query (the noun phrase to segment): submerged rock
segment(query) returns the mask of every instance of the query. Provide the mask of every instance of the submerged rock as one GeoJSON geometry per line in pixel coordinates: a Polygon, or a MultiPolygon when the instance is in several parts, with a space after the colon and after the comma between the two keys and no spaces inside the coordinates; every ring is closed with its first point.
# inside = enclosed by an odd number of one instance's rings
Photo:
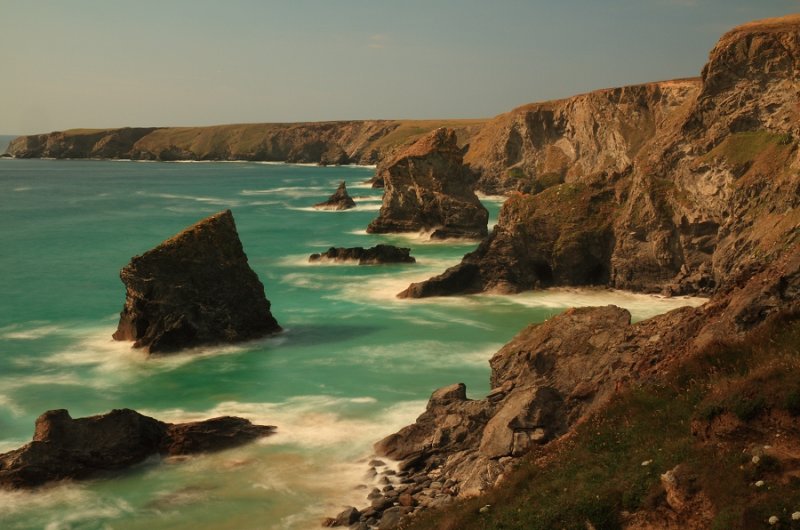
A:
{"type": "Polygon", "coordinates": [[[324,253],[318,253],[312,254],[309,258],[309,262],[315,262],[327,260],[336,261],[358,261],[359,266],[360,265],[398,263],[415,263],[416,261],[410,254],[410,248],[401,248],[390,245],[380,244],[367,249],[360,247],[344,248],[340,247],[336,248],[332,247],[324,253]]]}
{"type": "Polygon", "coordinates": [[[282,330],[270,312],[270,302],[265,298],[263,285],[249,265],[238,236],[231,210],[226,210],[201,221],[140,256],[136,256],[121,271],[120,276],[127,290],[125,303],[114,339],[135,341],[133,347],[146,349],[150,353],[172,352],[184,348],[208,344],[231,343],[253,339],[282,330]]]}
{"type": "Polygon", "coordinates": [[[356,205],[355,201],[351,198],[347,191],[345,181],[342,181],[335,192],[325,201],[314,205],[314,208],[328,210],[344,210],[354,208],[356,205]]]}
{"type": "Polygon", "coordinates": [[[235,417],[219,417],[204,421],[180,424],[165,423],[129,409],[117,409],[102,415],[73,419],[65,409],[47,411],[37,419],[32,442],[18,449],[0,455],[0,487],[12,489],[33,488],[57,480],[90,478],[104,471],[119,470],[136,464],[153,455],[181,455],[220,450],[240,445],[273,433],[275,427],[255,425],[246,419],[235,417]]]}
{"type": "Polygon", "coordinates": [[[456,132],[451,129],[439,128],[421,139],[383,165],[379,172],[385,188],[382,206],[378,217],[369,224],[367,232],[378,233],[432,231],[432,238],[484,238],[487,234],[488,213],[474,193],[474,176],[464,164],[462,150],[458,147],[456,132]]]}

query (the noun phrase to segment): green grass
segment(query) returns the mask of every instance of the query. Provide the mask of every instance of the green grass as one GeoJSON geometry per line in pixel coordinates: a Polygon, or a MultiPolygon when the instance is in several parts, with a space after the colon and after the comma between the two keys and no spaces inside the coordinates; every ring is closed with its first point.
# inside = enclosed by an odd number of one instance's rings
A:
{"type": "Polygon", "coordinates": [[[601,412],[577,428],[573,437],[556,446],[542,449],[521,460],[515,472],[503,486],[480,498],[463,501],[447,511],[422,514],[413,528],[421,529],[526,529],[585,529],[589,521],[597,530],[622,528],[623,512],[646,510],[665,501],[659,475],[683,463],[695,478],[695,484],[713,504],[715,516],[710,527],[721,529],[766,528],[769,515],[778,515],[782,522],[776,528],[800,528],[800,522],[793,527],[789,515],[800,508],[800,480],[778,481],[782,468],[780,461],[765,455],[757,465],[744,452],[745,440],[720,445],[699,442],[691,427],[699,421],[705,424],[728,412],[747,422],[757,422],[771,411],[796,411],[800,403],[800,315],[789,315],[771,322],[745,340],[712,345],[675,370],[660,383],[643,386],[621,393],[601,412]],[[754,488],[754,480],[766,480],[765,488],[754,488]],[[545,464],[537,463],[537,457],[550,454],[545,464]],[[479,513],[480,506],[491,505],[487,513],[479,513]]]}
{"type": "Polygon", "coordinates": [[[709,152],[707,156],[711,158],[723,157],[732,164],[737,165],[745,164],[753,161],[764,151],[773,146],[789,146],[792,142],[792,137],[787,134],[778,134],[761,130],[736,133],[729,136],[724,141],[709,152]]]}

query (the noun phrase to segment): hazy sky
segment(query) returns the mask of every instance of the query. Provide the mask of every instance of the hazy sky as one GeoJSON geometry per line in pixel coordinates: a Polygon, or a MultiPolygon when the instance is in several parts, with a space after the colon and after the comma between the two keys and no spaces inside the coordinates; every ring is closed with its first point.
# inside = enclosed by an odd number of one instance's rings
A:
{"type": "Polygon", "coordinates": [[[800,11],[800,0],[289,0],[282,1],[126,0],[0,0],[0,134],[24,134],[71,128],[388,118],[489,117],[528,102],[567,96],[598,88],[698,75],[714,43],[724,31],[742,22],[800,11]]]}

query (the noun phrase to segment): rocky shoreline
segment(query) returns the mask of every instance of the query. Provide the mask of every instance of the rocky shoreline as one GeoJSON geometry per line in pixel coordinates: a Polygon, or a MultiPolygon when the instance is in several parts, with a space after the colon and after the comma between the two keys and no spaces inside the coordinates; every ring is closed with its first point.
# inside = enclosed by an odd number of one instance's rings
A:
{"type": "MultiPolygon", "coordinates": [[[[245,156],[338,164],[354,160],[381,160],[375,178],[386,187],[380,214],[368,227],[370,233],[433,231],[433,238],[486,238],[457,265],[424,282],[411,285],[398,296],[408,298],[488,292],[512,293],[556,285],[598,285],[643,292],[710,295],[710,301],[700,308],[682,308],[635,324],[624,309],[613,306],[575,309],[521,331],[491,358],[491,391],[482,399],[468,399],[463,383],[436,389],[416,422],[377,442],[369,470],[380,486],[369,491],[367,508],[350,507],[323,525],[385,530],[403,525],[417,513],[484,493],[501,484],[521,457],[561,437],[606,405],[620,389],[657,378],[669,365],[723,339],[741,338],[781,311],[797,310],[800,302],[800,132],[796,96],[800,80],[800,16],[745,25],[724,35],[712,52],[701,78],[615,89],[520,108],[477,129],[434,128],[404,143],[380,148],[370,142],[388,135],[385,122],[318,126],[316,140],[299,124],[271,137],[270,151],[210,152],[208,157],[245,156]],[[511,193],[491,234],[486,233],[488,214],[474,194],[475,189],[511,193]],[[397,470],[380,457],[398,461],[397,470]]],[[[258,278],[248,265],[229,210],[201,222],[134,260],[121,272],[128,292],[116,337],[156,353],[204,344],[246,340],[279,330],[258,278]]],[[[199,156],[194,146],[170,144],[157,151],[147,145],[165,129],[130,129],[82,134],[57,133],[15,141],[10,150],[22,157],[45,153],[61,156],[123,154],[132,158],[183,159],[199,156]]],[[[15,485],[14,464],[41,450],[70,468],[75,463],[60,452],[55,458],[47,452],[59,439],[36,435],[30,447],[0,456],[1,469],[15,485]]],[[[327,258],[370,260],[369,249],[330,249],[327,258]]],[[[148,418],[161,448],[165,425],[148,418]]],[[[46,480],[84,475],[81,466],[46,480]]],[[[71,420],[65,410],[42,419],[71,420]]]]}

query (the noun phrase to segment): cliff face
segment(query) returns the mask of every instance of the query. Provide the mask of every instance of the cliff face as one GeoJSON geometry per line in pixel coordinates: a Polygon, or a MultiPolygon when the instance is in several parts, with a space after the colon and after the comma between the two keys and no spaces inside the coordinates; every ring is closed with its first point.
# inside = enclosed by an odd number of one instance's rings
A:
{"type": "Polygon", "coordinates": [[[482,124],[484,120],[419,120],[415,121],[373,120],[311,123],[226,125],[206,127],[183,127],[94,130],[77,130],[19,137],[10,144],[7,152],[18,158],[52,157],[57,158],[110,158],[144,160],[232,160],[283,161],[297,163],[343,164],[351,163],[374,164],[414,141],[437,127],[446,126],[454,128],[458,131],[461,142],[466,142],[482,124]]]}
{"type": "MultiPolygon", "coordinates": [[[[759,268],[779,256],[798,239],[800,190],[798,150],[798,67],[800,16],[745,25],[726,34],[712,52],[698,91],[693,82],[680,82],[667,91],[660,85],[628,90],[628,95],[639,93],[640,108],[658,108],[654,122],[637,115],[648,138],[638,145],[622,133],[632,122],[607,115],[609,133],[600,121],[594,124],[599,156],[553,157],[554,144],[567,145],[563,137],[552,143],[555,125],[528,129],[529,137],[520,167],[534,167],[533,179],[524,176],[512,181],[516,184],[528,182],[526,194],[515,196],[504,204],[498,224],[487,240],[457,266],[424,283],[411,286],[402,296],[424,296],[492,290],[514,292],[546,285],[577,285],[598,283],[626,289],[673,293],[713,293],[740,269],[759,268]],[[535,167],[553,169],[547,160],[562,160],[561,172],[545,180],[535,167]]],[[[591,142],[592,135],[575,135],[592,121],[583,120],[583,126],[559,126],[583,142],[591,142]]],[[[486,163],[499,157],[482,158],[484,182],[503,164],[486,163]]],[[[553,105],[548,104],[525,116],[538,116],[536,123],[557,123],[540,120],[553,105]]],[[[507,141],[494,144],[494,153],[509,152],[507,141]]],[[[467,158],[478,156],[478,137],[467,158]]]]}
{"type": "Polygon", "coordinates": [[[469,238],[484,238],[487,233],[488,212],[482,205],[473,191],[474,179],[472,173],[462,164],[462,149],[458,146],[456,130],[440,128],[427,135],[386,162],[381,173],[385,188],[380,214],[366,229],[369,233],[433,231],[432,238],[464,237],[469,238]]]}
{"type": "Polygon", "coordinates": [[[201,221],[142,255],[134,257],[119,275],[126,287],[126,300],[114,339],[135,341],[133,347],[144,348],[151,353],[162,353],[205,344],[230,343],[257,338],[281,330],[270,311],[270,302],[265,298],[263,285],[248,264],[230,210],[201,221]]]}
{"type": "Polygon", "coordinates": [[[637,154],[649,141],[674,125],[675,119],[697,95],[700,89],[700,79],[688,79],[601,90],[561,100],[526,105],[490,120],[472,139],[464,161],[481,176],[477,187],[488,193],[503,193],[513,191],[532,193],[563,182],[575,183],[590,175],[601,173],[624,173],[631,167],[637,154]]]}

